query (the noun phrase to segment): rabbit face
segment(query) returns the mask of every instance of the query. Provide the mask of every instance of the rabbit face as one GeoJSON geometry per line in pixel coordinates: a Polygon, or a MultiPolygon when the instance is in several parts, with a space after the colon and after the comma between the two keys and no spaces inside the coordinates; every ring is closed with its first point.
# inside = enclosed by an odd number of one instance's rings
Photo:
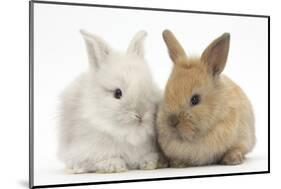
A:
{"type": "Polygon", "coordinates": [[[216,110],[218,108],[219,98],[216,93],[216,87],[215,83],[213,79],[208,73],[204,66],[199,62],[195,62],[191,60],[186,66],[179,66],[175,67],[171,75],[166,87],[164,99],[164,109],[167,119],[166,121],[169,128],[170,126],[171,132],[176,132],[181,139],[187,140],[191,141],[205,134],[209,130],[211,126],[214,121],[216,110]]]}
{"type": "Polygon", "coordinates": [[[145,127],[148,133],[152,133],[156,110],[156,106],[159,100],[159,95],[157,87],[154,84],[150,71],[146,63],[144,58],[143,41],[146,35],[146,32],[138,32],[130,43],[126,53],[118,53],[113,50],[100,38],[82,30],[82,34],[85,40],[88,52],[90,65],[90,70],[87,76],[88,80],[85,94],[89,95],[84,102],[86,117],[90,119],[93,125],[103,125],[103,130],[106,130],[112,133],[113,129],[123,128],[124,134],[133,131],[127,128],[134,128],[141,129],[145,127]]]}
{"type": "Polygon", "coordinates": [[[93,71],[92,76],[93,89],[92,93],[95,99],[94,105],[99,107],[99,111],[104,113],[102,116],[107,118],[107,120],[111,120],[122,127],[129,126],[140,126],[149,124],[153,124],[153,120],[156,109],[156,96],[158,95],[151,77],[150,71],[143,60],[133,55],[129,56],[115,55],[110,57],[98,71],[93,71]]]}
{"type": "Polygon", "coordinates": [[[170,31],[164,31],[163,36],[165,42],[168,48],[169,54],[175,65],[166,86],[164,97],[163,108],[164,118],[166,123],[167,131],[172,133],[176,133],[175,136],[183,140],[193,141],[205,135],[215,124],[224,113],[223,108],[224,95],[220,88],[220,74],[225,66],[229,45],[229,35],[225,34],[211,43],[202,54],[200,58],[193,57],[187,57],[183,49],[170,31]]]}

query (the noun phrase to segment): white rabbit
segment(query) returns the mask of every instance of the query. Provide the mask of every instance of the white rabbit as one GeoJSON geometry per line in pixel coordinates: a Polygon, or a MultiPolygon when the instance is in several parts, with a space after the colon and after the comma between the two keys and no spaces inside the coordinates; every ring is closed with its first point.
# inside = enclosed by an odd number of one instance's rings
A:
{"type": "Polygon", "coordinates": [[[144,58],[143,42],[147,34],[143,31],[138,32],[130,43],[126,53],[117,53],[112,49],[100,38],[85,31],[81,30],[81,33],[86,43],[90,65],[89,69],[86,73],[82,73],[78,78],[65,89],[61,97],[59,136],[59,145],[58,156],[65,164],[67,169],[70,169],[72,173],[98,172],[102,173],[121,172],[130,169],[152,169],[156,168],[159,157],[156,144],[154,124],[157,106],[160,100],[160,92],[154,83],[149,69],[144,58]]]}

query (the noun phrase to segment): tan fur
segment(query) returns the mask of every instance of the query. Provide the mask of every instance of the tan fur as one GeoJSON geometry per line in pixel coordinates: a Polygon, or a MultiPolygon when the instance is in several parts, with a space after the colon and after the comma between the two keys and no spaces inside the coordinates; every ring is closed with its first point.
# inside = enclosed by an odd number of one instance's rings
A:
{"type": "Polygon", "coordinates": [[[237,85],[226,76],[220,75],[225,65],[228,52],[230,35],[226,33],[211,43],[200,57],[186,58],[173,56],[178,54],[176,49],[182,49],[178,42],[170,31],[164,31],[163,36],[169,51],[173,51],[171,59],[174,60],[174,67],[167,83],[163,101],[159,109],[157,119],[157,130],[159,143],[163,151],[170,161],[171,166],[178,167],[182,167],[196,165],[203,165],[217,163],[232,165],[241,163],[245,154],[249,152],[253,147],[255,142],[254,117],[250,102],[240,87],[237,85]],[[190,98],[195,94],[199,94],[201,98],[200,104],[193,106],[190,105],[190,98]],[[175,115],[178,120],[178,124],[174,127],[169,124],[169,115],[175,115]],[[172,40],[168,40],[171,36],[172,40]]]}
{"type": "Polygon", "coordinates": [[[170,57],[174,62],[178,62],[178,63],[182,62],[179,60],[184,60],[186,57],[185,51],[184,50],[177,40],[173,34],[173,33],[168,30],[164,30],[166,31],[163,31],[163,38],[166,44],[167,44],[168,50],[170,57]]]}

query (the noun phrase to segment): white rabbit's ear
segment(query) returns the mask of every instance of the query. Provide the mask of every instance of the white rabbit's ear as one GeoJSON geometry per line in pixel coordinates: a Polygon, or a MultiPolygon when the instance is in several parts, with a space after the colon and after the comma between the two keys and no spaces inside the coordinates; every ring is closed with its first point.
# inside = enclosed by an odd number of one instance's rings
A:
{"type": "Polygon", "coordinates": [[[104,40],[97,36],[93,35],[88,32],[84,30],[80,30],[80,32],[82,35],[85,41],[87,49],[89,61],[91,65],[95,66],[95,68],[99,68],[100,64],[110,55],[112,51],[110,47],[108,46],[104,40]]]}
{"type": "Polygon", "coordinates": [[[147,32],[143,31],[139,31],[133,38],[127,50],[127,53],[132,54],[134,54],[142,58],[144,57],[144,39],[146,38],[147,34],[147,32]]]}

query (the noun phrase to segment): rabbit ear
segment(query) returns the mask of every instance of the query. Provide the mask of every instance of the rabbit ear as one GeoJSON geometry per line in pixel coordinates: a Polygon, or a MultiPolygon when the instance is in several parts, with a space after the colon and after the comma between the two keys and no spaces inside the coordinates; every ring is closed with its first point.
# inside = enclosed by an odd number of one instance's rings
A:
{"type": "Polygon", "coordinates": [[[216,39],[206,48],[201,56],[201,61],[204,63],[208,65],[209,69],[213,75],[219,75],[223,70],[226,64],[227,59],[229,50],[230,39],[230,35],[229,33],[225,33],[216,39]]]}
{"type": "Polygon", "coordinates": [[[142,58],[144,57],[144,39],[146,38],[147,34],[147,32],[143,31],[139,31],[133,38],[127,50],[127,53],[132,54],[134,54],[142,58]]]}
{"type": "Polygon", "coordinates": [[[181,59],[185,59],[187,58],[186,54],[184,50],[172,32],[168,30],[164,30],[162,34],[164,40],[168,49],[169,55],[172,60],[175,64],[182,61],[178,61],[181,59]]]}
{"type": "Polygon", "coordinates": [[[112,50],[111,49],[106,43],[104,40],[97,36],[93,35],[88,32],[84,30],[80,30],[80,32],[82,35],[85,41],[87,49],[89,61],[91,65],[95,66],[95,68],[99,68],[100,64],[106,59],[106,57],[110,55],[112,50]]]}

